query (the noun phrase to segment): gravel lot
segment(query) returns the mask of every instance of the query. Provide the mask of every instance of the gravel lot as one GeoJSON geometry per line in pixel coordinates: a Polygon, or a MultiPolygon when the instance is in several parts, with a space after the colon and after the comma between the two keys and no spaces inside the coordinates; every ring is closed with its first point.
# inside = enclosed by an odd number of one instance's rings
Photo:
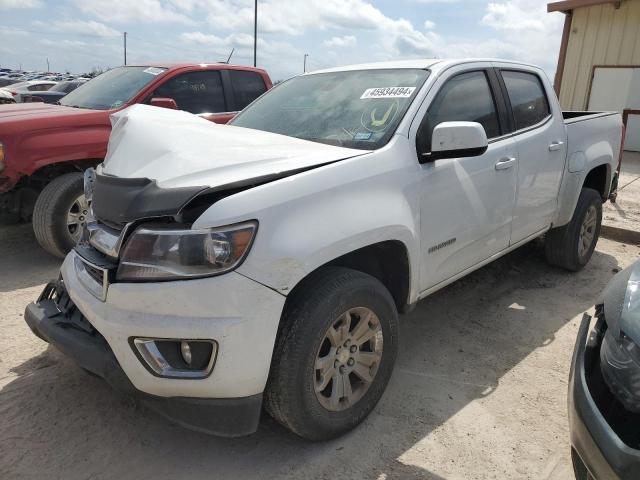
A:
{"type": "Polygon", "coordinates": [[[39,250],[28,225],[0,227],[0,417],[0,475],[1,479],[30,478],[98,479],[164,478],[370,478],[471,479],[505,478],[570,479],[566,400],[569,364],[579,320],[614,273],[639,256],[640,248],[601,238],[591,263],[579,274],[569,274],[545,265],[539,243],[528,245],[420,302],[414,312],[401,318],[401,354],[388,390],[374,412],[360,428],[338,440],[314,445],[293,436],[265,416],[256,435],[239,439],[221,439],[183,430],[108,388],[101,380],[90,376],[31,334],[21,316],[26,304],[37,297],[45,281],[57,275],[58,262],[39,250]]]}

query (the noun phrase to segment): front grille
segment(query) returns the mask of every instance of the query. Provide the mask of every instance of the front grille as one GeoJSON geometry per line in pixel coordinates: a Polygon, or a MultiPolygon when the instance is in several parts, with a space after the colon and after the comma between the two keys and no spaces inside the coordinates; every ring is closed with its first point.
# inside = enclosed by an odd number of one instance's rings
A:
{"type": "Polygon", "coordinates": [[[45,300],[52,300],[61,314],[58,318],[58,322],[72,328],[78,329],[93,335],[100,335],[97,331],[75,305],[69,295],[62,279],[57,280],[59,281],[49,283],[41,295],[38,301],[45,300]]]}

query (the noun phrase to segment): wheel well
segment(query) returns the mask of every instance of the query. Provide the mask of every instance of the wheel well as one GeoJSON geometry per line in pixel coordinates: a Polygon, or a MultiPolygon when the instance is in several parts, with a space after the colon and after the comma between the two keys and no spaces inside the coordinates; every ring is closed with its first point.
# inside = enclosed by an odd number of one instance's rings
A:
{"type": "Polygon", "coordinates": [[[34,172],[29,178],[29,183],[33,186],[38,186],[40,190],[48,183],[55,178],[67,173],[82,172],[87,168],[96,166],[103,160],[99,159],[86,159],[88,160],[72,161],[67,161],[46,165],[34,172]]]}
{"type": "Polygon", "coordinates": [[[49,183],[54,179],[64,174],[76,172],[82,172],[87,168],[96,166],[103,160],[99,159],[86,159],[88,160],[68,161],[46,165],[32,173],[31,175],[22,177],[11,191],[11,198],[5,201],[7,205],[5,208],[10,217],[27,221],[31,219],[34,206],[37,198],[40,193],[45,187],[49,183]]]}
{"type": "Polygon", "coordinates": [[[408,311],[410,276],[408,253],[404,244],[399,241],[384,241],[361,248],[341,256],[317,268],[296,285],[288,297],[292,298],[296,290],[307,284],[306,280],[319,270],[327,266],[339,266],[356,270],[370,275],[378,279],[390,292],[400,313],[408,311]]]}
{"type": "Polygon", "coordinates": [[[609,179],[609,170],[607,164],[602,164],[592,169],[586,176],[583,184],[583,188],[590,188],[595,190],[599,192],[603,200],[606,198],[606,192],[609,179]]]}

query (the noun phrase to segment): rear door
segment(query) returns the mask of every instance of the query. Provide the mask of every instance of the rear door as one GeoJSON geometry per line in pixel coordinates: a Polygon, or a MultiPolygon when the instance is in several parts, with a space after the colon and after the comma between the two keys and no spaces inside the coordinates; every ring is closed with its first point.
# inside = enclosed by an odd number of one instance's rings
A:
{"type": "Polygon", "coordinates": [[[537,71],[517,68],[499,68],[498,73],[508,107],[511,113],[513,136],[516,142],[518,163],[517,168],[517,196],[514,210],[510,243],[514,244],[538,233],[548,227],[557,208],[557,199],[566,156],[566,135],[561,111],[553,112],[551,105],[559,109],[557,102],[549,102],[553,92],[545,90],[545,84],[537,71]]]}
{"type": "Polygon", "coordinates": [[[488,150],[480,156],[433,160],[421,164],[420,222],[421,226],[421,286],[423,291],[458,274],[508,247],[511,227],[511,217],[515,201],[516,181],[516,154],[515,141],[507,135],[505,122],[506,112],[497,78],[492,69],[474,68],[466,65],[452,68],[434,84],[426,101],[428,107],[421,120],[416,136],[417,152],[429,152],[432,131],[438,124],[448,121],[473,121],[483,125],[489,141],[488,150]]]}

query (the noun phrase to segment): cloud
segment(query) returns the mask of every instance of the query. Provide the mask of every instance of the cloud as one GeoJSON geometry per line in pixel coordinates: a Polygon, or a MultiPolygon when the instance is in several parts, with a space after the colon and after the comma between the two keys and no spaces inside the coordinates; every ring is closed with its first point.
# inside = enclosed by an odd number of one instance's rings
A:
{"type": "Polygon", "coordinates": [[[424,28],[428,30],[430,30],[434,29],[436,25],[433,21],[427,20],[425,20],[424,24],[424,28]]]}
{"type": "Polygon", "coordinates": [[[42,2],[39,0],[0,0],[0,9],[22,9],[37,8],[42,6],[42,2]]]}
{"type": "Polygon", "coordinates": [[[132,23],[136,22],[149,23],[174,23],[191,24],[195,23],[192,19],[177,10],[178,7],[184,9],[188,4],[184,2],[163,2],[160,0],[112,0],[108,1],[98,0],[75,0],[75,3],[79,9],[85,13],[92,15],[106,22],[111,22],[132,23]]]}
{"type": "Polygon", "coordinates": [[[480,23],[501,31],[514,31],[532,29],[536,31],[544,31],[546,25],[552,17],[546,13],[546,8],[544,4],[532,4],[532,2],[515,0],[502,3],[489,3],[487,6],[487,12],[482,19],[480,23]]]}
{"type": "Polygon", "coordinates": [[[75,21],[57,21],[53,23],[54,28],[63,32],[104,37],[118,36],[122,33],[102,23],[91,21],[73,20],[75,21]]]}
{"type": "Polygon", "coordinates": [[[341,37],[335,36],[330,39],[323,42],[324,46],[331,48],[334,47],[342,48],[343,47],[351,47],[356,45],[357,41],[356,37],[352,35],[346,35],[341,37]]]}

